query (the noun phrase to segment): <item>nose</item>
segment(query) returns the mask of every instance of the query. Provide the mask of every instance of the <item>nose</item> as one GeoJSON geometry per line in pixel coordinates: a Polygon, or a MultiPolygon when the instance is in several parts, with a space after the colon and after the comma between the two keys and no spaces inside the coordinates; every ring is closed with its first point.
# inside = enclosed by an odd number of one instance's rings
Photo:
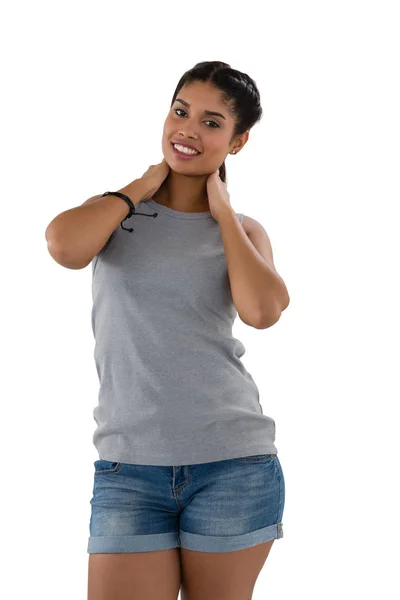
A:
{"type": "Polygon", "coordinates": [[[186,137],[190,137],[192,139],[199,139],[199,135],[193,130],[188,122],[185,123],[186,126],[186,130],[182,128],[178,130],[178,135],[184,138],[186,137]]]}
{"type": "Polygon", "coordinates": [[[178,135],[184,139],[190,139],[197,140],[198,138],[198,136],[191,134],[185,134],[184,132],[180,131],[178,135]]]}

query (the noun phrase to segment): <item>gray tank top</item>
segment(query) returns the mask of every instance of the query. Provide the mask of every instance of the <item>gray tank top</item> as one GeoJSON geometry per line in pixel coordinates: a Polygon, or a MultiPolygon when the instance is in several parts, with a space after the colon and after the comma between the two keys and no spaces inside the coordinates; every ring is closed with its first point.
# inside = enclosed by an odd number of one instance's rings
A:
{"type": "MultiPolygon", "coordinates": [[[[94,357],[100,384],[98,404],[92,412],[97,427],[92,437],[100,459],[134,464],[172,466],[196,464],[266,453],[277,454],[275,439],[275,421],[263,413],[256,384],[240,359],[246,351],[242,342],[231,335],[237,313],[231,294],[226,258],[219,225],[210,212],[186,213],[162,205],[151,199],[137,204],[136,213],[121,223],[92,262],[92,328],[95,341],[94,357]]],[[[241,223],[244,215],[236,213],[241,223]]]]}

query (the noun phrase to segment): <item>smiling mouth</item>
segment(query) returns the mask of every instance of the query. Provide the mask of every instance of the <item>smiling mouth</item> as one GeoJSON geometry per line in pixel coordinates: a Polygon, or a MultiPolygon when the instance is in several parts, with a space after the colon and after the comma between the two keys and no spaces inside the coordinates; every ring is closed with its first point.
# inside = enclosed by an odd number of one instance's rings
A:
{"type": "MultiPolygon", "coordinates": [[[[180,153],[181,155],[190,156],[198,156],[202,154],[200,151],[196,151],[196,153],[194,154],[181,152],[175,148],[174,144],[175,143],[171,142],[172,149],[176,152],[180,153]]],[[[181,145],[184,147],[185,147],[183,144],[181,145]]],[[[191,148],[188,149],[192,150],[191,148]]],[[[178,143],[177,145],[179,145],[178,143]]]]}

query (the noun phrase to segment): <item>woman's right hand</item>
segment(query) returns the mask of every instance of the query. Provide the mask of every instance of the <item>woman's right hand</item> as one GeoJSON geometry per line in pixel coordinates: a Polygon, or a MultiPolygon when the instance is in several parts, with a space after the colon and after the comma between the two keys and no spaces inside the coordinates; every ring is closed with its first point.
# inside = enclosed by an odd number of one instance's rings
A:
{"type": "Polygon", "coordinates": [[[151,199],[154,194],[160,187],[168,175],[170,170],[170,168],[164,157],[161,163],[155,165],[151,165],[148,169],[142,176],[139,180],[143,193],[141,196],[141,201],[145,201],[151,199]]]}

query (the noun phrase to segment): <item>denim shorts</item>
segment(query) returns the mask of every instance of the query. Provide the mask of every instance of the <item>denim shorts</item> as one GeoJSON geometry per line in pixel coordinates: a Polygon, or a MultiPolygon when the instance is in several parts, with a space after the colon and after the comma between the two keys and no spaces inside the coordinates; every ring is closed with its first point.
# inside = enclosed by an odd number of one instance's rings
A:
{"type": "Polygon", "coordinates": [[[179,547],[204,552],[228,552],[254,546],[283,536],[282,518],[285,499],[285,485],[283,473],[277,454],[262,454],[213,462],[180,466],[158,466],[113,462],[101,459],[94,462],[94,481],[87,553],[110,553],[143,552],[179,547]]]}

